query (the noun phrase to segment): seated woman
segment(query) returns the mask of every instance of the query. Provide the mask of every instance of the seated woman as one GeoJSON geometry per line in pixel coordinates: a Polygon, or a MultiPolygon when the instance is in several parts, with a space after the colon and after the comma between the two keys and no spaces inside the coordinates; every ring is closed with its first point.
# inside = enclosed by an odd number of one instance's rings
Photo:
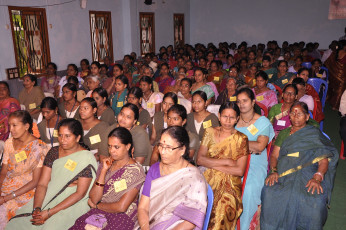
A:
{"type": "Polygon", "coordinates": [[[60,77],[56,75],[57,70],[57,66],[55,63],[51,62],[50,61],[47,65],[46,70],[46,75],[42,77],[41,78],[41,83],[40,85],[44,93],[48,93],[51,94],[52,98],[57,93],[58,85],[60,81],[60,77]]]}
{"type": "Polygon", "coordinates": [[[225,75],[225,73],[222,69],[222,62],[218,60],[213,60],[210,65],[210,70],[208,74],[207,81],[210,82],[214,82],[215,85],[218,91],[220,91],[220,85],[225,75]]]}
{"type": "Polygon", "coordinates": [[[187,113],[190,113],[192,108],[191,100],[192,100],[191,90],[192,84],[192,80],[188,78],[183,78],[180,82],[179,90],[177,94],[178,98],[178,104],[180,104],[184,106],[187,111],[187,113]]]}
{"type": "Polygon", "coordinates": [[[86,85],[88,90],[89,90],[87,94],[86,93],[86,97],[92,97],[92,94],[95,89],[99,87],[100,87],[100,79],[98,75],[93,75],[95,76],[88,76],[86,79],[86,85]]]}
{"type": "Polygon", "coordinates": [[[245,83],[249,86],[247,87],[254,88],[256,85],[256,74],[258,70],[258,64],[256,63],[254,63],[249,66],[249,70],[246,74],[245,76],[244,74],[244,79],[245,83]]]}
{"type": "Polygon", "coordinates": [[[219,112],[220,127],[208,128],[205,133],[197,157],[197,164],[207,168],[204,174],[206,180],[210,185],[214,193],[214,202],[210,221],[207,229],[235,229],[236,223],[242,211],[242,202],[241,198],[242,188],[242,183],[241,179],[245,172],[249,152],[248,139],[246,135],[238,131],[234,128],[239,119],[240,111],[238,106],[233,102],[227,102],[221,106],[219,112]]]}
{"type": "Polygon", "coordinates": [[[327,75],[325,70],[321,69],[322,65],[322,61],[319,59],[314,59],[311,63],[311,67],[309,71],[309,77],[312,78],[320,78],[324,80],[326,79],[327,75]]]}
{"type": "Polygon", "coordinates": [[[198,169],[189,163],[189,139],[187,131],[182,127],[176,126],[172,126],[163,131],[158,147],[162,161],[152,165],[148,172],[144,185],[143,190],[138,209],[138,222],[134,229],[140,228],[143,230],[154,229],[202,229],[207,205],[207,185],[203,176],[198,169]]]}
{"type": "Polygon", "coordinates": [[[261,70],[267,73],[269,81],[273,76],[273,75],[277,73],[277,69],[276,68],[272,68],[271,66],[271,62],[272,60],[270,56],[267,55],[263,56],[262,65],[262,66],[261,70]]]}
{"type": "Polygon", "coordinates": [[[239,70],[239,68],[235,65],[234,65],[230,67],[228,72],[228,76],[224,78],[220,86],[220,91],[222,91],[226,88],[227,80],[232,77],[236,79],[236,81],[237,87],[241,87],[241,86],[245,85],[244,78],[243,76],[238,74],[239,70]]]}
{"type": "Polygon", "coordinates": [[[139,117],[137,123],[137,125],[141,126],[145,129],[147,129],[149,126],[150,130],[152,126],[152,121],[150,115],[148,111],[142,108],[144,107],[141,106],[141,102],[143,95],[143,94],[142,90],[138,87],[134,87],[129,90],[129,92],[127,98],[128,103],[131,103],[137,106],[139,110],[139,117]]]}
{"type": "Polygon", "coordinates": [[[270,172],[265,182],[265,185],[262,191],[261,225],[261,229],[318,229],[322,230],[324,224],[327,218],[327,207],[330,201],[338,158],[338,152],[330,141],[322,134],[318,128],[308,125],[309,115],[308,109],[306,104],[302,102],[295,102],[290,109],[290,117],[292,126],[280,132],[276,140],[273,152],[270,159],[270,172]]]}
{"type": "Polygon", "coordinates": [[[160,67],[160,74],[155,80],[158,84],[160,92],[164,92],[165,88],[169,86],[173,80],[173,78],[174,77],[170,76],[169,67],[167,63],[162,63],[160,67]]]}
{"type": "MultiPolygon", "coordinates": [[[[177,104],[178,105],[174,105],[168,110],[167,115],[167,123],[168,127],[175,126],[179,126],[183,127],[186,123],[187,114],[185,109],[184,106],[177,104]]],[[[189,141],[190,139],[189,150],[189,158],[195,160],[199,147],[199,143],[200,143],[198,135],[189,131],[188,130],[189,141]]],[[[153,150],[150,161],[150,165],[152,165],[158,161],[159,161],[159,152],[158,147],[156,144],[153,149],[153,150]]],[[[161,138],[161,134],[160,132],[159,139],[161,138]]]]}
{"type": "Polygon", "coordinates": [[[163,98],[162,106],[162,110],[159,112],[155,113],[154,117],[153,118],[153,126],[152,133],[150,139],[152,145],[156,145],[159,140],[162,130],[167,128],[167,115],[168,109],[172,106],[177,104],[178,102],[178,98],[176,94],[174,93],[166,93],[163,98]]]}
{"type": "MultiPolygon", "coordinates": [[[[237,101],[240,111],[240,119],[236,126],[237,130],[243,133],[248,137],[249,143],[249,148],[251,155],[250,165],[247,178],[245,189],[243,193],[243,212],[240,218],[241,229],[249,229],[250,223],[261,204],[260,196],[261,192],[267,172],[268,166],[267,153],[266,146],[270,143],[274,136],[274,131],[272,125],[266,117],[256,114],[254,110],[255,100],[254,94],[252,90],[248,88],[243,88],[238,91],[237,97],[237,101]]],[[[255,222],[251,225],[256,225],[260,224],[255,222]]]]}
{"type": "Polygon", "coordinates": [[[32,128],[33,122],[30,114],[26,111],[15,111],[9,115],[9,126],[12,137],[5,141],[4,152],[0,176],[0,229],[4,229],[8,221],[14,216],[16,211],[30,201],[34,196],[36,187],[41,174],[43,161],[48,151],[46,144],[32,135],[32,128]]]}
{"type": "Polygon", "coordinates": [[[213,101],[215,97],[215,94],[211,86],[207,84],[206,83],[206,76],[204,70],[200,68],[196,68],[195,71],[194,80],[195,78],[195,83],[192,84],[191,90],[191,94],[193,94],[197,91],[203,91],[207,96],[207,105],[211,104],[213,101]]]}
{"type": "Polygon", "coordinates": [[[132,159],[133,140],[130,132],[126,128],[119,127],[111,131],[108,137],[108,150],[110,157],[104,158],[97,171],[96,181],[93,185],[89,193],[89,197],[88,204],[92,209],[77,219],[75,223],[69,230],[82,230],[94,227],[106,229],[133,229],[134,225],[137,220],[137,212],[138,194],[145,179],[145,174],[141,165],[132,159]],[[94,222],[95,218],[102,219],[101,221],[94,222]]]}
{"type": "Polygon", "coordinates": [[[187,119],[186,130],[196,134],[199,136],[200,141],[202,140],[205,130],[210,127],[215,127],[219,126],[219,122],[217,117],[215,114],[211,113],[206,110],[207,104],[207,96],[205,92],[201,91],[197,91],[193,94],[192,99],[192,104],[193,112],[187,115],[187,119]]]}
{"type": "Polygon", "coordinates": [[[10,89],[8,83],[4,81],[0,81],[0,140],[5,141],[6,141],[9,136],[10,132],[9,126],[8,123],[9,114],[16,111],[21,109],[18,100],[10,96],[10,89]]]}
{"type": "Polygon", "coordinates": [[[292,84],[296,86],[298,90],[297,99],[299,101],[304,102],[308,105],[309,111],[313,112],[314,110],[314,101],[312,97],[312,96],[306,94],[306,84],[304,80],[302,78],[298,77],[292,81],[292,84]]]}
{"type": "Polygon", "coordinates": [[[68,79],[73,76],[78,78],[79,84],[77,87],[78,89],[84,82],[85,81],[81,78],[83,77],[78,76],[78,67],[74,64],[68,64],[66,71],[66,76],[64,76],[61,78],[56,92],[57,92],[57,96],[56,94],[55,97],[58,98],[63,96],[62,88],[63,90],[64,85],[68,83],[68,79]]]}
{"type": "Polygon", "coordinates": [[[112,74],[113,72],[113,75],[105,80],[102,85],[102,88],[106,89],[108,94],[108,95],[112,95],[116,93],[116,88],[115,86],[116,82],[116,78],[124,74],[123,66],[120,64],[114,64],[112,74]]]}
{"type": "Polygon", "coordinates": [[[60,102],[58,106],[59,110],[59,114],[64,118],[69,118],[80,119],[79,112],[80,102],[78,102],[76,96],[77,92],[77,88],[75,84],[70,83],[66,83],[63,87],[62,101],[60,102]]]}
{"type": "Polygon", "coordinates": [[[115,94],[114,94],[110,96],[111,100],[111,106],[114,112],[114,113],[116,117],[119,113],[123,105],[126,104],[126,99],[128,92],[129,87],[129,83],[128,79],[125,75],[121,75],[115,78],[115,90],[116,90],[115,94]]]}
{"type": "Polygon", "coordinates": [[[278,103],[278,101],[276,93],[272,90],[271,90],[267,87],[268,81],[268,76],[264,71],[260,71],[256,73],[256,87],[252,89],[255,95],[256,101],[261,103],[264,104],[270,111],[270,108],[278,103]]]}
{"type": "Polygon", "coordinates": [[[299,56],[295,58],[295,64],[291,66],[288,68],[288,72],[290,72],[296,74],[301,67],[302,69],[303,57],[301,56],[299,56]]]}
{"type": "Polygon", "coordinates": [[[43,169],[35,193],[35,198],[21,208],[11,220],[5,228],[9,230],[16,229],[20,230],[35,229],[67,229],[72,226],[81,213],[84,213],[89,210],[88,203],[88,192],[95,180],[97,163],[92,153],[86,150],[83,146],[83,128],[79,121],[72,119],[65,119],[60,122],[58,127],[59,139],[59,147],[53,147],[48,153],[43,163],[43,169]]]}
{"type": "Polygon", "coordinates": [[[272,83],[278,86],[282,89],[284,88],[284,87],[290,80],[294,75],[295,74],[287,72],[288,68],[288,65],[286,61],[282,60],[278,62],[278,66],[277,69],[278,69],[277,73],[274,73],[272,77],[271,79],[270,77],[269,83],[272,83]]]}
{"type": "Polygon", "coordinates": [[[94,155],[97,160],[100,161],[107,155],[107,137],[108,133],[105,132],[109,126],[109,124],[103,121],[101,121],[96,117],[97,111],[97,105],[96,101],[92,98],[84,98],[81,103],[79,112],[80,116],[80,121],[82,125],[83,129],[83,142],[88,146],[90,150],[94,155]]]}
{"type": "Polygon", "coordinates": [[[37,125],[40,135],[40,139],[47,144],[48,147],[51,148],[59,145],[58,138],[58,124],[62,119],[58,112],[58,104],[56,100],[51,97],[47,97],[42,100],[42,102],[40,106],[43,117],[42,121],[37,125]]]}
{"type": "Polygon", "coordinates": [[[96,102],[97,104],[97,115],[98,119],[105,122],[110,125],[116,123],[115,115],[114,112],[110,106],[110,103],[108,98],[108,94],[106,90],[100,87],[93,90],[92,97],[96,102]]]}
{"type": "Polygon", "coordinates": [[[23,84],[24,88],[19,94],[19,98],[18,96],[19,102],[20,104],[25,106],[25,110],[27,110],[30,114],[33,119],[37,120],[38,117],[40,112],[39,106],[44,98],[45,98],[44,94],[42,90],[38,85],[37,87],[37,77],[31,74],[28,74],[23,77],[23,84]]]}
{"type": "Polygon", "coordinates": [[[229,101],[236,101],[236,92],[238,85],[237,87],[237,82],[236,78],[232,77],[228,77],[227,79],[226,88],[221,92],[216,101],[214,104],[219,105],[221,105],[229,101]]]}
{"type": "Polygon", "coordinates": [[[133,157],[136,161],[144,166],[148,166],[150,161],[151,154],[152,148],[150,142],[148,133],[140,126],[136,125],[139,117],[139,111],[137,106],[130,103],[126,103],[122,108],[117,118],[118,124],[115,124],[109,127],[107,134],[112,130],[117,127],[122,127],[128,129],[131,133],[133,139],[133,143],[134,147],[133,157]]]}
{"type": "Polygon", "coordinates": [[[151,78],[147,76],[143,76],[140,81],[140,87],[143,93],[142,102],[142,107],[149,112],[151,118],[153,117],[155,113],[160,111],[161,109],[161,104],[163,96],[163,94],[159,92],[153,92],[152,86],[153,84],[152,78],[151,78]]]}
{"type": "Polygon", "coordinates": [[[82,78],[83,78],[87,77],[90,73],[90,65],[88,59],[82,59],[80,62],[81,73],[80,71],[78,74],[78,76],[82,78]]]}

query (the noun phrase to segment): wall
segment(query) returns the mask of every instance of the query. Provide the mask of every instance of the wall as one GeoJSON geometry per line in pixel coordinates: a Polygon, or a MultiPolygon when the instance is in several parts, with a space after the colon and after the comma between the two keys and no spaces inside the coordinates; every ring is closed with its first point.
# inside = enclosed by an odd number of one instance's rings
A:
{"type": "Polygon", "coordinates": [[[328,20],[329,0],[292,0],[286,1],[280,0],[262,0],[258,1],[250,0],[212,0],[190,0],[190,39],[192,44],[199,42],[206,44],[209,42],[217,43],[223,41],[234,41],[239,43],[244,40],[251,44],[256,44],[260,42],[266,42],[269,40],[277,40],[281,43],[286,40],[290,42],[299,41],[316,41],[320,43],[320,48],[327,48],[331,41],[335,39],[338,40],[343,34],[346,20],[328,20]]]}
{"type": "MultiPolygon", "coordinates": [[[[88,0],[86,9],[81,9],[79,0],[77,1],[62,5],[57,6],[39,7],[47,9],[46,11],[51,60],[57,64],[59,69],[66,69],[67,64],[72,63],[79,65],[79,61],[84,58],[92,60],[89,17],[89,10],[104,11],[111,11],[112,20],[113,50],[115,59],[123,58],[125,41],[122,28],[123,20],[122,10],[123,4],[128,0],[88,0]],[[53,28],[48,28],[50,23],[53,28]]],[[[9,15],[7,6],[0,6],[0,48],[1,52],[0,57],[0,79],[4,81],[7,77],[5,71],[6,68],[16,67],[13,45],[11,28],[7,29],[6,25],[10,25],[9,15]]],[[[0,5],[25,6],[40,6],[57,3],[66,2],[66,0],[27,0],[23,1],[13,0],[1,0],[0,5]]]]}

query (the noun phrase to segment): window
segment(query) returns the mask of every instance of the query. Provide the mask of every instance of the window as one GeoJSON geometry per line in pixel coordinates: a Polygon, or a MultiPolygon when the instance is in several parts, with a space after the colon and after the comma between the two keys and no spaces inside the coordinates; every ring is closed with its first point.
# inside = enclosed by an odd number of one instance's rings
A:
{"type": "Polygon", "coordinates": [[[140,39],[141,55],[144,55],[148,53],[155,53],[155,32],[154,17],[154,13],[140,13],[140,39]]]}
{"type": "Polygon", "coordinates": [[[46,16],[45,9],[39,8],[17,7],[8,7],[9,11],[12,33],[16,63],[19,70],[19,74],[21,77],[28,73],[37,75],[45,73],[45,68],[48,62],[50,62],[50,54],[48,37],[46,16]]]}
{"type": "Polygon", "coordinates": [[[177,47],[183,47],[185,42],[184,41],[184,14],[174,14],[174,46],[177,47]]]}
{"type": "Polygon", "coordinates": [[[111,60],[113,60],[113,50],[112,37],[111,12],[91,11],[89,12],[90,20],[91,43],[92,49],[92,55],[93,61],[97,61],[103,63],[106,56],[110,57],[111,60]]]}

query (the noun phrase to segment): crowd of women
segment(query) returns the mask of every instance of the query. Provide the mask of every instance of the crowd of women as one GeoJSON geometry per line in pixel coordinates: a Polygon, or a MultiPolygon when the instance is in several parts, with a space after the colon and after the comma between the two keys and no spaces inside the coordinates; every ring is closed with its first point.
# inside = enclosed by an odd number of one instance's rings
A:
{"type": "Polygon", "coordinates": [[[323,64],[317,44],[303,42],[290,44],[284,42],[280,48],[275,40],[267,43],[249,46],[244,41],[240,45],[221,43],[217,47],[212,44],[187,45],[175,49],[171,46],[160,48],[159,54],[147,54],[142,58],[137,58],[136,54],[125,55],[123,61],[114,63],[106,56],[103,64],[82,59],[79,68],[74,64],[69,64],[63,77],[57,76],[57,67],[53,62],[47,65],[47,74],[38,78],[28,73],[22,79],[24,88],[16,99],[11,97],[9,85],[5,81],[0,82],[0,95],[1,111],[0,136],[4,146],[0,177],[0,229],[203,229],[207,205],[207,190],[210,185],[214,196],[208,229],[235,229],[238,222],[238,229],[322,229],[327,217],[327,207],[330,201],[338,156],[337,151],[330,141],[319,129],[319,124],[324,118],[320,95],[308,82],[309,78],[327,79],[328,75],[322,64],[329,68],[330,103],[334,109],[338,108],[346,81],[337,74],[345,72],[346,44],[341,40],[335,50],[331,45],[332,53],[323,64]],[[310,63],[309,68],[304,67],[303,63],[310,63]]]}

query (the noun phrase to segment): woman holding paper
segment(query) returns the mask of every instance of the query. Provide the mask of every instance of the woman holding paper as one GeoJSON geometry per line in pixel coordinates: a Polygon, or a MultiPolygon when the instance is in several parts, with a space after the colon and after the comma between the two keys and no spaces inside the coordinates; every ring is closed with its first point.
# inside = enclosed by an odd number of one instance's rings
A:
{"type": "Polygon", "coordinates": [[[35,189],[41,173],[42,165],[43,161],[48,149],[45,143],[32,135],[32,126],[33,122],[31,117],[27,111],[15,111],[9,117],[9,126],[12,137],[5,142],[3,161],[0,176],[0,229],[4,229],[8,221],[14,216],[16,211],[28,202],[34,197],[35,189]]]}
{"type": "Polygon", "coordinates": [[[52,148],[48,153],[43,163],[42,173],[36,188],[34,199],[20,209],[7,225],[6,229],[26,230],[31,229],[67,229],[71,227],[80,214],[85,212],[89,209],[87,201],[88,199],[88,193],[95,179],[97,163],[92,153],[84,148],[83,138],[83,129],[79,121],[72,119],[65,119],[60,122],[58,126],[59,140],[59,146],[52,148]]]}

